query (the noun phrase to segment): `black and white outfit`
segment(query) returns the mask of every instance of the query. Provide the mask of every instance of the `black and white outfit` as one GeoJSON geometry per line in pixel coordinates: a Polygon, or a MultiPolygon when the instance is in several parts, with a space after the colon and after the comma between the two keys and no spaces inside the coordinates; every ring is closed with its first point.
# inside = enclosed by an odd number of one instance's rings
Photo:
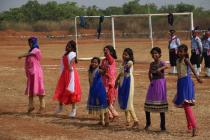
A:
{"type": "Polygon", "coordinates": [[[209,78],[210,76],[210,37],[209,37],[203,41],[203,55],[205,63],[206,70],[206,74],[209,78]]]}
{"type": "Polygon", "coordinates": [[[191,44],[191,50],[192,48],[191,52],[191,56],[190,60],[191,62],[194,66],[195,70],[198,76],[201,71],[200,65],[201,61],[202,48],[202,44],[201,39],[197,36],[194,37],[192,37],[191,44]]]}
{"type": "Polygon", "coordinates": [[[176,36],[175,35],[171,37],[170,36],[168,48],[169,48],[169,59],[171,67],[171,69],[170,73],[176,74],[177,72],[176,66],[177,54],[177,50],[178,46],[182,43],[180,43],[180,39],[176,36]]]}

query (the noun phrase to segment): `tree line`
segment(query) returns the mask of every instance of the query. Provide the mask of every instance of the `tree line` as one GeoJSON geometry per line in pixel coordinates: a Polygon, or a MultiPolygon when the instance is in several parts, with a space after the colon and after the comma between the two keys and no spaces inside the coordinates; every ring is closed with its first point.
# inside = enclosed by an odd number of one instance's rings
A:
{"type": "MultiPolygon", "coordinates": [[[[41,25],[47,21],[48,26],[52,26],[57,22],[61,23],[62,20],[62,26],[66,26],[70,23],[68,21],[72,20],[76,16],[86,16],[84,15],[91,16],[109,15],[128,14],[137,14],[154,13],[158,13],[181,12],[194,12],[194,23],[200,25],[203,29],[208,27],[207,23],[210,23],[210,19],[206,17],[210,17],[210,10],[205,10],[200,7],[196,7],[190,4],[181,3],[174,5],[166,5],[159,8],[154,4],[149,4],[143,5],[140,0],[136,0],[130,1],[126,3],[121,6],[110,6],[105,9],[101,9],[94,5],[89,7],[80,6],[75,2],[58,3],[55,1],[51,1],[45,4],[41,4],[36,0],[30,0],[25,4],[18,8],[12,8],[6,11],[0,13],[0,29],[4,29],[11,24],[16,25],[24,23],[25,26],[31,25],[36,26],[41,25]]],[[[37,27],[31,27],[32,30],[37,27]]]]}

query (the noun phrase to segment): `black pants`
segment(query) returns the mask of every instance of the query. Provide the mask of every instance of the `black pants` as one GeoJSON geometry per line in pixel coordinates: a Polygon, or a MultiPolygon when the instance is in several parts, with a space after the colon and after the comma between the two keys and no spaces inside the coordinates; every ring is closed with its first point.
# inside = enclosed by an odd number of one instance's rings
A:
{"type": "Polygon", "coordinates": [[[208,57],[207,52],[204,52],[203,54],[205,63],[205,67],[208,68],[210,68],[210,54],[208,57]]]}
{"type": "Polygon", "coordinates": [[[177,58],[176,49],[169,49],[169,57],[170,65],[172,66],[176,66],[176,62],[177,58]]]}
{"type": "MultiPolygon", "coordinates": [[[[161,122],[160,123],[160,127],[161,129],[165,129],[165,113],[164,112],[160,112],[160,118],[161,122]]],[[[151,125],[151,121],[150,112],[145,111],[147,112],[145,112],[146,116],[146,126],[150,126],[151,125]]]]}
{"type": "Polygon", "coordinates": [[[204,59],[204,51],[200,57],[200,64],[202,64],[204,59]]]}
{"type": "Polygon", "coordinates": [[[196,54],[196,52],[192,52],[191,56],[190,61],[192,64],[193,65],[195,65],[196,63],[198,69],[199,68],[200,68],[201,59],[200,54],[196,54]]]}

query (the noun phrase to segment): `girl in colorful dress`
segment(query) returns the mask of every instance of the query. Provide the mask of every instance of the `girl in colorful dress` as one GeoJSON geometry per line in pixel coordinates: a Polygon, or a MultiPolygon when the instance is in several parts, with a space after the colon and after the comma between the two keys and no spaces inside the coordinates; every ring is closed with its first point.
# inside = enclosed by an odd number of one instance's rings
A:
{"type": "Polygon", "coordinates": [[[88,100],[87,105],[87,109],[89,110],[89,114],[99,114],[100,116],[100,120],[99,124],[104,126],[108,126],[109,124],[108,106],[107,99],[106,90],[103,84],[101,75],[101,71],[99,68],[100,63],[100,59],[98,57],[94,57],[91,59],[91,63],[89,69],[89,81],[90,87],[88,100]]]}
{"type": "Polygon", "coordinates": [[[195,117],[193,114],[191,106],[192,106],[195,104],[195,100],[194,85],[192,80],[190,76],[190,71],[192,71],[196,78],[199,83],[202,83],[201,79],[198,76],[196,72],[193,67],[188,58],[188,50],[187,46],[183,44],[178,47],[178,53],[177,66],[178,74],[177,89],[177,93],[174,99],[174,104],[178,107],[183,107],[185,111],[188,127],[189,130],[192,130],[192,136],[195,136],[196,132],[196,122],[195,117]]]}
{"type": "Polygon", "coordinates": [[[76,103],[80,102],[81,98],[81,90],[78,72],[77,72],[76,68],[75,63],[77,63],[76,49],[76,45],[75,41],[72,40],[67,43],[65,53],[62,59],[62,71],[56,87],[55,92],[53,98],[54,99],[59,101],[59,104],[55,112],[56,114],[61,112],[63,109],[63,104],[67,105],[71,104],[72,106],[72,110],[69,114],[69,117],[75,117],[76,115],[76,103]]]}
{"type": "Polygon", "coordinates": [[[144,106],[144,108],[146,116],[146,123],[145,130],[148,130],[151,124],[150,112],[156,112],[160,113],[160,118],[161,120],[160,125],[161,131],[165,131],[166,130],[165,123],[165,113],[168,109],[167,95],[166,92],[166,80],[164,76],[164,70],[168,68],[163,61],[160,60],[161,54],[161,49],[158,47],[154,47],[151,51],[152,58],[155,60],[150,64],[150,66],[148,75],[149,77],[150,83],[147,94],[146,99],[144,106]]]}
{"type": "Polygon", "coordinates": [[[119,86],[118,91],[118,100],[120,108],[125,111],[126,121],[126,125],[129,126],[130,124],[130,115],[134,121],[132,128],[133,127],[138,127],[139,125],[138,120],[135,113],[133,104],[134,88],[134,83],[133,70],[134,58],[132,49],[128,48],[126,48],[123,53],[122,58],[123,58],[123,62],[120,73],[119,74],[116,80],[116,82],[115,87],[119,86]]]}
{"type": "Polygon", "coordinates": [[[31,37],[28,39],[28,43],[30,48],[28,52],[18,57],[20,59],[24,57],[26,57],[25,62],[25,68],[27,79],[27,86],[25,92],[25,94],[29,96],[29,102],[28,113],[30,113],[35,109],[34,107],[33,100],[34,96],[39,96],[40,106],[38,113],[43,113],[45,108],[45,103],[44,98],[45,94],[43,78],[43,73],[42,68],[40,63],[41,57],[41,52],[39,48],[38,41],[39,40],[35,37],[31,37]]]}
{"type": "Polygon", "coordinates": [[[104,54],[105,58],[103,59],[100,67],[103,72],[102,78],[104,86],[105,86],[108,99],[109,109],[109,117],[110,119],[114,119],[114,118],[118,117],[118,113],[115,109],[114,107],[114,103],[116,99],[117,93],[117,91],[114,86],[115,86],[116,74],[116,66],[115,59],[117,59],[117,57],[115,49],[110,45],[108,45],[104,47],[104,54]]]}

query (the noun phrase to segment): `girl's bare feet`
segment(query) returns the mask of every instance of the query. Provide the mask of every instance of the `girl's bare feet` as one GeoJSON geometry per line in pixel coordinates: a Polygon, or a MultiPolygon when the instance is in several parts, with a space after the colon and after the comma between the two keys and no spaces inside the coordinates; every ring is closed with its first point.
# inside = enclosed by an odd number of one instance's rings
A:
{"type": "Polygon", "coordinates": [[[29,114],[36,108],[32,107],[28,109],[27,113],[29,114]]]}
{"type": "Polygon", "coordinates": [[[194,129],[193,127],[192,132],[192,137],[197,136],[197,133],[195,132],[197,132],[195,127],[194,129]]]}
{"type": "Polygon", "coordinates": [[[36,113],[41,114],[45,112],[45,108],[41,107],[40,107],[39,111],[36,113]]]}
{"type": "Polygon", "coordinates": [[[105,125],[103,126],[108,127],[109,126],[109,122],[105,122],[105,125]]]}
{"type": "Polygon", "coordinates": [[[130,126],[130,122],[126,122],[126,126],[130,126]]]}
{"type": "Polygon", "coordinates": [[[133,124],[132,128],[139,128],[139,122],[137,121],[136,120],[133,124]]]}

